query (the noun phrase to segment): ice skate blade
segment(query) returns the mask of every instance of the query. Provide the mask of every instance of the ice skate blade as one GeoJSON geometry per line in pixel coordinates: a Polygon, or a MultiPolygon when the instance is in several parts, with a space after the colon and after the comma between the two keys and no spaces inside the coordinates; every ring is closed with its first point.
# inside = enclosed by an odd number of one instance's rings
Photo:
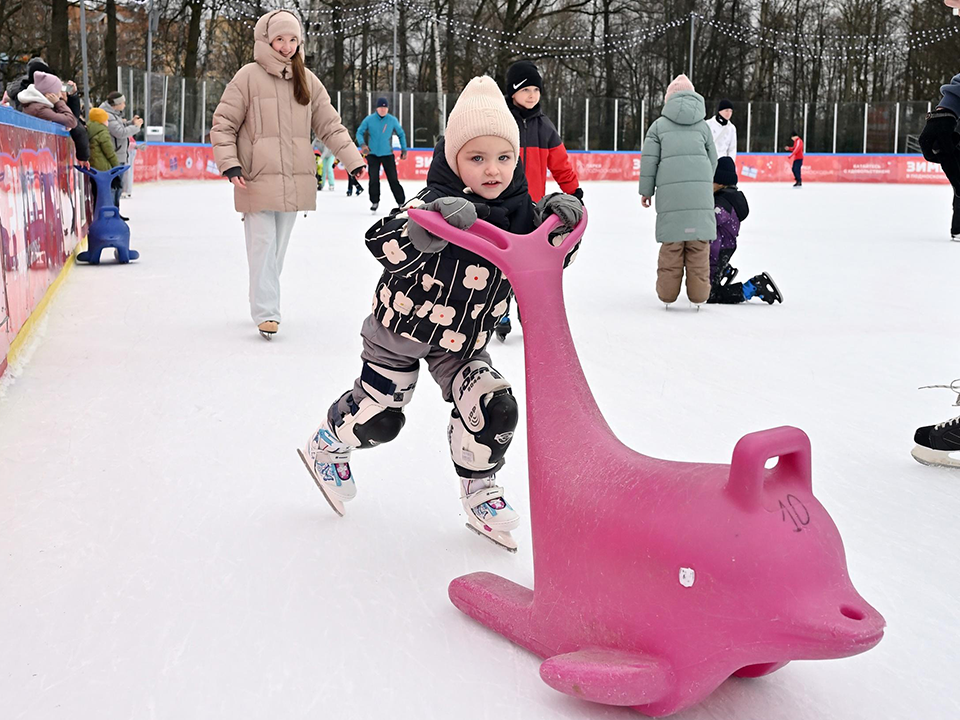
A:
{"type": "Polygon", "coordinates": [[[275,333],[269,333],[263,330],[259,331],[261,336],[265,339],[269,341],[271,341],[272,340],[275,333]]]}
{"type": "Polygon", "coordinates": [[[917,444],[911,452],[915,460],[926,466],[939,467],[960,468],[960,459],[951,457],[951,451],[940,451],[931,449],[917,444]]]}
{"type": "Polygon", "coordinates": [[[303,453],[302,449],[298,448],[297,452],[314,481],[317,486],[320,490],[330,506],[342,518],[345,514],[344,504],[339,500],[329,495],[321,480],[316,475],[310,463],[303,453]]]}
{"type": "Polygon", "coordinates": [[[480,536],[488,540],[501,548],[513,553],[517,553],[517,545],[510,534],[507,532],[491,531],[489,534],[479,529],[468,522],[464,526],[480,536]]]}

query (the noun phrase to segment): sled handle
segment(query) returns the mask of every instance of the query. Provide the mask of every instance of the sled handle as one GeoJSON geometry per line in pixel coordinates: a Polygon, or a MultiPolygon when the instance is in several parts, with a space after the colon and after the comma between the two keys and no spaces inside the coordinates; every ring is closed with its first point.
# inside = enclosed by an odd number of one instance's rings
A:
{"type": "Polygon", "coordinates": [[[581,238],[587,225],[587,212],[585,208],[581,220],[558,246],[553,246],[549,241],[549,234],[561,225],[560,218],[552,214],[533,232],[527,235],[517,235],[503,230],[485,221],[478,220],[467,230],[458,229],[447,223],[439,212],[411,208],[407,212],[411,219],[430,233],[472,252],[494,264],[509,275],[513,272],[548,268],[554,266],[561,267],[565,257],[581,238]]]}
{"type": "Polygon", "coordinates": [[[88,168],[78,165],[73,166],[82,173],[91,177],[91,178],[95,178],[99,175],[107,175],[110,180],[126,172],[131,167],[128,165],[123,165],[114,167],[107,171],[99,171],[93,168],[88,168]]]}
{"type": "Polygon", "coordinates": [[[790,485],[808,490],[812,489],[811,447],[809,437],[800,429],[788,425],[744,435],[734,448],[726,491],[735,502],[746,510],[761,506],[765,482],[790,485]],[[777,466],[771,471],[766,471],[765,464],[767,460],[774,457],[780,457],[777,466]]]}

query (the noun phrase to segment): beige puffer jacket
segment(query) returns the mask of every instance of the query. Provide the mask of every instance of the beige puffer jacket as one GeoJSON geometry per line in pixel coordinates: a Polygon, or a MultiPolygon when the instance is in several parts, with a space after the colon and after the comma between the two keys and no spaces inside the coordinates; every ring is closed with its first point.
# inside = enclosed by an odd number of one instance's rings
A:
{"type": "MultiPolygon", "coordinates": [[[[311,104],[303,106],[294,97],[291,62],[271,48],[270,22],[278,13],[290,11],[278,10],[262,16],[255,27],[254,62],[241,68],[226,88],[214,115],[211,136],[215,160],[221,173],[240,166],[247,188],[234,187],[236,211],[243,213],[270,211],[286,212],[316,210],[316,165],[310,138],[311,129],[341,161],[349,173],[365,164],[320,80],[307,69],[306,74],[310,86],[311,104]]],[[[301,26],[301,44],[299,52],[303,55],[301,26]]]]}

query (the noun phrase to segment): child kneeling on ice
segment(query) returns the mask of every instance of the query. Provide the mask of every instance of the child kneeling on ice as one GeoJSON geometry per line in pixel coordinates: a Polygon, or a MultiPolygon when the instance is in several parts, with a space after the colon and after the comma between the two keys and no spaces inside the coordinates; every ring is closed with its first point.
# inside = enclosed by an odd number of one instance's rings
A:
{"type": "Polygon", "coordinates": [[[737,189],[738,179],[735,162],[729,157],[720,157],[714,177],[714,196],[717,233],[717,239],[710,244],[710,255],[711,289],[708,303],[737,304],[757,297],[767,303],[782,302],[782,295],[772,279],[765,271],[744,283],[733,283],[738,271],[730,265],[730,260],[737,248],[737,240],[741,224],[750,213],[745,195],[737,189]]]}
{"type": "Polygon", "coordinates": [[[514,234],[529,235],[549,212],[558,215],[567,229],[577,225],[583,213],[579,199],[559,193],[546,197],[535,207],[528,193],[523,168],[519,163],[519,131],[493,78],[473,78],[463,91],[448,120],[445,138],[437,145],[427,178],[427,187],[405,205],[374,225],[366,234],[367,247],[385,268],[374,295],[373,311],[361,328],[363,344],[361,377],[330,408],[323,423],[309,438],[300,455],[334,510],[343,515],[343,503],[355,498],[356,486],[348,464],[352,450],[393,441],[404,425],[403,407],[410,402],[417,382],[420,360],[425,360],[446,401],[454,403],[447,432],[452,459],[461,484],[460,496],[471,528],[510,550],[517,548],[510,534],[520,522],[495,480],[518,421],[518,408],[508,381],[492,367],[486,347],[498,320],[505,314],[513,289],[495,264],[429,233],[407,217],[409,207],[440,212],[450,225],[467,230],[478,217],[514,234]]]}

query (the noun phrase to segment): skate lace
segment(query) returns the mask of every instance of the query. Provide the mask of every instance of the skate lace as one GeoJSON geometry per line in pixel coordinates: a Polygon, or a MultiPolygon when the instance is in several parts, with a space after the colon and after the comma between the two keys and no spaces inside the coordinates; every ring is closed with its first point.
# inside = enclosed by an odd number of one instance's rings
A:
{"type": "MultiPolygon", "coordinates": [[[[953,380],[949,385],[936,385],[922,386],[917,389],[932,389],[936,388],[941,389],[948,389],[957,394],[957,398],[953,404],[955,406],[960,407],[960,378],[953,380]]],[[[954,422],[956,419],[947,422],[954,422]]],[[[948,424],[946,423],[942,423],[941,425],[948,424]]]]}
{"type": "Polygon", "coordinates": [[[954,425],[960,421],[960,415],[950,420],[935,425],[935,429],[938,430],[954,425]]]}

